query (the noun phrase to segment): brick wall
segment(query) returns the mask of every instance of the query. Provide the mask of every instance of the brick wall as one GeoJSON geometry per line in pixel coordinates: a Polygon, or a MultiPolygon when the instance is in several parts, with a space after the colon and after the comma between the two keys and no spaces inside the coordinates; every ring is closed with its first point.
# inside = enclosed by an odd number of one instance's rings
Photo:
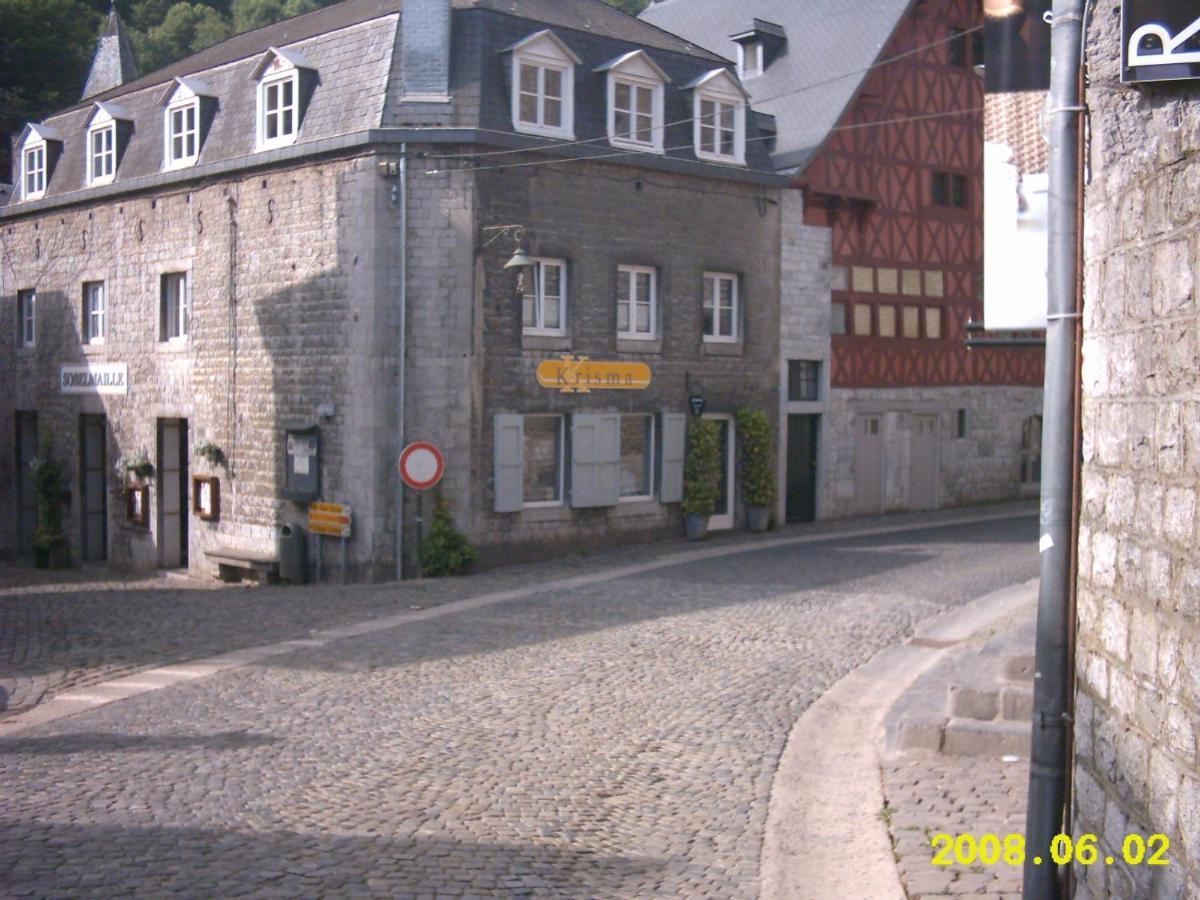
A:
{"type": "Polygon", "coordinates": [[[1119,21],[1117,0],[1103,0],[1095,6],[1089,32],[1092,183],[1087,187],[1083,388],[1083,500],[1079,550],[1074,831],[1100,835],[1102,855],[1113,855],[1119,863],[1078,868],[1078,897],[1182,898],[1200,896],[1200,776],[1197,772],[1197,729],[1200,725],[1200,546],[1196,530],[1197,489],[1200,484],[1199,343],[1195,283],[1200,225],[1200,82],[1134,87],[1119,84],[1119,21]],[[1169,866],[1154,868],[1121,864],[1121,843],[1126,833],[1165,834],[1171,839],[1169,866]]]}

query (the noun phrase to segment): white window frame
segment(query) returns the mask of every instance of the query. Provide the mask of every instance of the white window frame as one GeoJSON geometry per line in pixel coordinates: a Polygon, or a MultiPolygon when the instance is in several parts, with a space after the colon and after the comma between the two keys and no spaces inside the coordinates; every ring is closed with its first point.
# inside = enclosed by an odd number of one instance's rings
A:
{"type": "Polygon", "coordinates": [[[30,200],[41,198],[45,192],[47,184],[47,164],[48,150],[46,140],[38,140],[27,142],[22,149],[22,174],[21,186],[23,199],[30,200]],[[30,181],[32,177],[35,188],[30,189],[30,181]]]}
{"type": "Polygon", "coordinates": [[[644,502],[654,500],[656,496],[656,476],[657,423],[655,414],[631,413],[621,415],[622,425],[625,418],[640,418],[646,420],[648,435],[646,452],[648,468],[647,482],[648,492],[644,494],[632,495],[620,494],[620,468],[621,456],[618,457],[618,503],[644,502]]]}
{"type": "Polygon", "coordinates": [[[558,336],[565,336],[567,332],[568,298],[568,268],[566,260],[554,258],[535,258],[533,280],[534,306],[536,325],[530,326],[523,325],[523,333],[527,335],[558,336]],[[544,326],[545,274],[547,265],[560,268],[559,327],[553,328],[544,326]]]}
{"type": "Polygon", "coordinates": [[[764,73],[764,45],[762,41],[754,41],[744,44],[738,43],[738,67],[739,77],[744,80],[760,76],[764,73]]]}
{"type": "Polygon", "coordinates": [[[189,340],[190,330],[191,296],[190,273],[186,272],[164,272],[160,277],[160,302],[159,314],[160,328],[159,343],[185,343],[189,340]],[[176,283],[180,284],[180,289],[173,297],[171,285],[176,283]]]}
{"type": "Polygon", "coordinates": [[[164,113],[164,169],[171,169],[188,167],[196,164],[200,150],[200,101],[198,96],[169,104],[164,113]],[[182,117],[183,128],[177,133],[174,127],[176,113],[182,117]],[[182,155],[174,156],[174,142],[177,136],[181,143],[182,155]],[[193,143],[194,152],[190,154],[186,153],[187,143],[189,135],[193,143]],[[190,111],[192,118],[192,128],[187,128],[187,116],[190,111]]]}
{"type": "Polygon", "coordinates": [[[526,432],[524,425],[529,419],[553,419],[557,421],[558,431],[557,499],[544,501],[528,501],[524,499],[524,466],[528,464],[528,457],[522,447],[522,504],[524,509],[561,507],[565,505],[565,471],[567,466],[565,437],[566,433],[566,416],[561,414],[529,414],[522,416],[522,441],[526,432]]]}
{"type": "Polygon", "coordinates": [[[719,75],[696,88],[693,93],[693,128],[694,150],[697,158],[709,161],[741,165],[745,165],[746,121],[747,102],[745,96],[735,89],[732,79],[726,74],[719,75]],[[733,154],[721,152],[722,119],[720,112],[722,106],[730,107],[733,115],[733,154]],[[704,144],[705,128],[713,114],[705,115],[703,106],[707,103],[715,104],[717,112],[712,133],[715,149],[707,149],[704,144]]]}
{"type": "Polygon", "coordinates": [[[575,66],[581,61],[567,46],[550,31],[546,30],[525,39],[513,48],[511,103],[513,129],[517,132],[570,140],[575,139],[574,118],[575,66]],[[537,69],[536,120],[528,121],[521,118],[521,99],[523,95],[521,74],[523,65],[537,69]],[[546,71],[556,71],[561,75],[560,124],[556,126],[545,122],[546,100],[545,85],[546,71]]]}
{"type": "Polygon", "coordinates": [[[618,323],[617,337],[621,339],[636,340],[657,340],[659,318],[657,288],[657,269],[653,267],[626,265],[618,265],[618,291],[615,299],[619,308],[620,302],[619,281],[626,278],[628,285],[630,302],[629,319],[630,330],[621,331],[618,323]],[[636,307],[638,303],[636,292],[637,278],[638,274],[650,274],[649,321],[649,332],[640,332],[636,330],[636,307]]]}
{"type": "Polygon", "coordinates": [[[281,73],[264,76],[258,83],[257,124],[257,150],[261,151],[279,147],[289,146],[295,143],[300,126],[299,115],[299,70],[293,67],[281,73]],[[267,137],[268,116],[278,116],[281,125],[284,112],[289,108],[282,101],[285,84],[291,84],[292,100],[290,106],[292,117],[292,130],[286,134],[281,131],[274,137],[267,137]],[[274,111],[268,110],[267,105],[271,89],[277,86],[279,90],[280,106],[274,111]]]}
{"type": "Polygon", "coordinates": [[[86,185],[95,186],[111,183],[115,179],[117,143],[116,120],[107,117],[103,120],[95,123],[88,128],[86,140],[86,185]],[[106,143],[97,151],[96,144],[97,140],[102,140],[106,143]],[[102,170],[97,174],[97,163],[102,170]]]}
{"type": "Polygon", "coordinates": [[[18,317],[18,345],[23,348],[31,348],[36,346],[37,332],[36,302],[37,298],[37,292],[35,288],[19,290],[17,295],[18,303],[17,313],[18,317]]]}
{"type": "Polygon", "coordinates": [[[101,281],[83,283],[83,306],[84,344],[99,345],[105,343],[107,332],[107,295],[105,282],[101,281]]]}
{"type": "Polygon", "coordinates": [[[705,271],[703,278],[704,292],[703,309],[713,309],[713,318],[714,334],[704,331],[703,340],[707,343],[737,343],[740,335],[739,321],[740,305],[739,277],[735,273],[705,271]],[[731,334],[727,335],[721,334],[720,323],[720,286],[724,281],[732,284],[731,334]]]}
{"type": "Polygon", "coordinates": [[[664,113],[664,92],[662,83],[649,79],[631,75],[610,75],[608,81],[608,131],[610,144],[616,147],[658,153],[664,153],[664,113]],[[651,94],[651,140],[646,142],[624,135],[618,135],[616,131],[616,99],[618,85],[630,87],[631,107],[630,115],[631,133],[637,133],[637,90],[648,90],[651,94]]]}

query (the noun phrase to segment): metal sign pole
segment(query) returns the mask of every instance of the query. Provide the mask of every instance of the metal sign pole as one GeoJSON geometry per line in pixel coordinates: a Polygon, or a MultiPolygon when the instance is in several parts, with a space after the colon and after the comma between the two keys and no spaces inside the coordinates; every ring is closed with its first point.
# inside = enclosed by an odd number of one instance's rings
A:
{"type": "Polygon", "coordinates": [[[417,577],[421,578],[423,573],[422,570],[421,549],[423,544],[423,503],[424,491],[418,491],[417,496],[417,516],[416,520],[417,526],[417,577]]]}
{"type": "Polygon", "coordinates": [[[347,581],[347,539],[344,535],[341,539],[341,583],[344,585],[347,581]]]}
{"type": "Polygon", "coordinates": [[[323,543],[323,535],[318,533],[316,536],[316,553],[317,579],[318,583],[324,582],[322,553],[323,543]]]}

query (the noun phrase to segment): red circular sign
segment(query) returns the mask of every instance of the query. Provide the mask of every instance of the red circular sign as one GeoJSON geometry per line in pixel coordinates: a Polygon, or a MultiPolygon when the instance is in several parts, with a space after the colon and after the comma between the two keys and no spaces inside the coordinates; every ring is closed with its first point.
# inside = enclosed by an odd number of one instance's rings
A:
{"type": "Polygon", "coordinates": [[[444,470],[444,457],[435,445],[427,442],[419,441],[410,444],[401,452],[398,465],[399,474],[406,485],[415,490],[424,491],[434,486],[441,480],[444,470]]]}

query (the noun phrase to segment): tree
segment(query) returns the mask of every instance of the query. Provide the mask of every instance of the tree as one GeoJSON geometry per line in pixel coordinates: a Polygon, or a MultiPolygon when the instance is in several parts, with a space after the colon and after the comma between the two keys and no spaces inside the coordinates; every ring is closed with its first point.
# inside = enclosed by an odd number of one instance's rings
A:
{"type": "Polygon", "coordinates": [[[637,15],[649,5],[650,0],[605,0],[611,5],[633,15],[637,15]]]}
{"type": "Polygon", "coordinates": [[[171,5],[161,23],[145,31],[134,31],[132,37],[136,59],[141,71],[149,72],[224,40],[232,34],[229,23],[218,11],[202,3],[180,2],[171,5]]]}
{"type": "Polygon", "coordinates": [[[316,0],[233,0],[231,10],[234,33],[240,33],[257,28],[316,9],[329,3],[316,0]]]}

